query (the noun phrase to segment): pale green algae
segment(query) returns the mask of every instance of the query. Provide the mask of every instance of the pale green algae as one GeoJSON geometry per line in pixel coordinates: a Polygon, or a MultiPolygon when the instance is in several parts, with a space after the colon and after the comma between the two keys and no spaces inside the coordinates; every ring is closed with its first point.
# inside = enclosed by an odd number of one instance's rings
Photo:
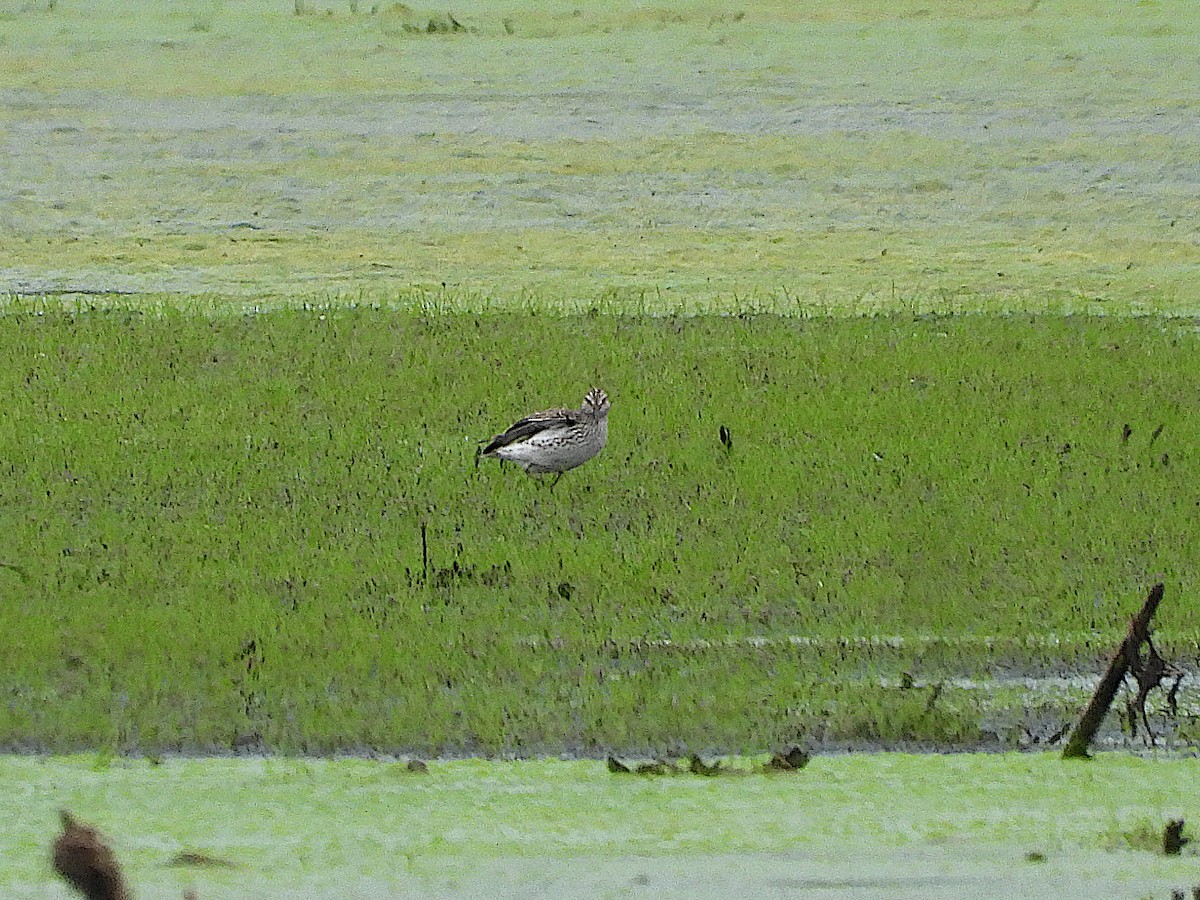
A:
{"type": "Polygon", "coordinates": [[[407,29],[444,13],[402,5],[312,0],[313,16],[295,16],[286,0],[149,4],[126,1],[0,4],[0,128],[10,149],[0,173],[0,290],[117,291],[227,307],[326,296],[390,299],[412,287],[448,286],[456,308],[472,309],[481,294],[504,306],[616,302],[626,309],[867,313],[901,310],[1196,312],[1192,165],[1200,140],[1190,109],[1200,86],[1195,56],[1200,7],[1187,0],[954,3],[785,3],[656,5],[512,2],[459,11],[469,34],[420,36],[407,29]]]}
{"type": "Polygon", "coordinates": [[[47,849],[57,826],[56,810],[64,806],[110,835],[141,896],[169,896],[194,883],[207,898],[304,896],[519,895],[538,888],[557,896],[596,896],[649,887],[656,895],[683,896],[717,890],[726,895],[760,896],[802,890],[821,896],[1022,896],[1136,897],[1162,894],[1198,881],[1194,857],[1167,858],[1140,848],[1134,837],[1175,817],[1197,818],[1199,759],[1106,755],[1089,762],[1062,762],[1056,754],[951,755],[859,754],[818,757],[799,774],[734,777],[615,777],[597,760],[431,761],[428,775],[413,774],[392,760],[249,758],[134,760],[91,757],[0,757],[0,812],[7,824],[0,834],[0,892],[11,899],[62,896],[48,868],[47,849]],[[183,848],[238,861],[244,868],[186,871],[162,866],[183,848]],[[1047,857],[1040,865],[1026,861],[1032,851],[1047,857]]]}

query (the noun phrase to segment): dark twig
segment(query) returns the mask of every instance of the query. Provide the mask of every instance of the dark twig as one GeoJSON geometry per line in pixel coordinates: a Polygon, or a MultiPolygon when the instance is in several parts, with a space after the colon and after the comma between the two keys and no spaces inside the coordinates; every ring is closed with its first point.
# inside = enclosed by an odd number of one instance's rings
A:
{"type": "Polygon", "coordinates": [[[1149,639],[1151,621],[1163,597],[1164,585],[1159,583],[1152,588],[1140,611],[1131,620],[1127,634],[1114,654],[1089,703],[1083,712],[1063,752],[1063,759],[1089,758],[1088,749],[1132,663],[1137,657],[1141,644],[1149,639]]]}

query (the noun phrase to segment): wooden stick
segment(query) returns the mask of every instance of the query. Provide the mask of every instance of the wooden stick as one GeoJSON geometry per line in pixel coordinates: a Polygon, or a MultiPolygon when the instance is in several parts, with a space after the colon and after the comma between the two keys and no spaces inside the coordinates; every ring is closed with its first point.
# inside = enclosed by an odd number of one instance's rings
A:
{"type": "Polygon", "coordinates": [[[1152,588],[1140,611],[1131,620],[1127,634],[1115,653],[1106,671],[1071,735],[1062,755],[1062,759],[1089,758],[1089,746],[1109,709],[1110,705],[1142,643],[1149,639],[1149,625],[1163,597],[1164,585],[1160,582],[1152,588]]]}

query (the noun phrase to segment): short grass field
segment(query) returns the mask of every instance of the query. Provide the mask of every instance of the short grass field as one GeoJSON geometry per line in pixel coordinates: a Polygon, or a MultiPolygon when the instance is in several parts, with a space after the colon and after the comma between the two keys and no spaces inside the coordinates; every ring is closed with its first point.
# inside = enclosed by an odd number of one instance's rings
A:
{"type": "Polygon", "coordinates": [[[1194,752],[1200,738],[1196,445],[1200,333],[1195,160],[1200,157],[1200,8],[1183,0],[947,0],[630,3],[508,0],[465,8],[357,0],[0,1],[0,675],[0,896],[65,898],[46,861],[60,806],[109,832],[140,897],[284,897],[704,895],[850,897],[1163,897],[1200,883],[1194,854],[1164,858],[1159,837],[1168,818],[1198,819],[1194,752]],[[1101,735],[1101,759],[1067,765],[1053,751],[1150,586],[1165,583],[1155,643],[1184,676],[1174,711],[1157,691],[1136,734],[1122,694],[1101,735]],[[475,455],[480,443],[535,408],[576,404],[592,384],[614,399],[609,447],[554,487],[475,455]],[[686,758],[727,759],[725,777],[611,775],[602,759],[686,758]],[[798,744],[818,754],[801,772],[764,774],[765,755],[798,744]],[[169,867],[180,850],[212,854],[233,867],[169,867]]]}
{"type": "Polygon", "coordinates": [[[1172,585],[1159,622],[1163,641],[1183,661],[1197,655],[1194,448],[1200,343],[1190,320],[992,317],[855,319],[566,317],[505,313],[478,316],[338,308],[237,316],[9,310],[0,344],[7,407],[0,442],[6,592],[0,623],[10,646],[0,743],[26,749],[215,752],[244,748],[282,752],[557,753],[764,750],[784,742],[1018,746],[1065,709],[1060,691],[1031,693],[1027,679],[1094,674],[1154,577],[1172,585]],[[555,392],[559,384],[605,384],[613,394],[613,433],[604,455],[554,488],[475,455],[480,441],[540,401],[579,403],[555,392]]]}

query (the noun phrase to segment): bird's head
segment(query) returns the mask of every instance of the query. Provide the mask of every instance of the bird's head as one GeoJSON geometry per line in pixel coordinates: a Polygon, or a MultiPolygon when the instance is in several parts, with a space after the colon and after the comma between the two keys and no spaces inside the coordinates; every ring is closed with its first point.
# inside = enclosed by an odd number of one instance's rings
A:
{"type": "Polygon", "coordinates": [[[582,407],[584,411],[589,412],[599,418],[606,417],[612,404],[603,390],[593,387],[587,393],[583,401],[582,407]]]}

